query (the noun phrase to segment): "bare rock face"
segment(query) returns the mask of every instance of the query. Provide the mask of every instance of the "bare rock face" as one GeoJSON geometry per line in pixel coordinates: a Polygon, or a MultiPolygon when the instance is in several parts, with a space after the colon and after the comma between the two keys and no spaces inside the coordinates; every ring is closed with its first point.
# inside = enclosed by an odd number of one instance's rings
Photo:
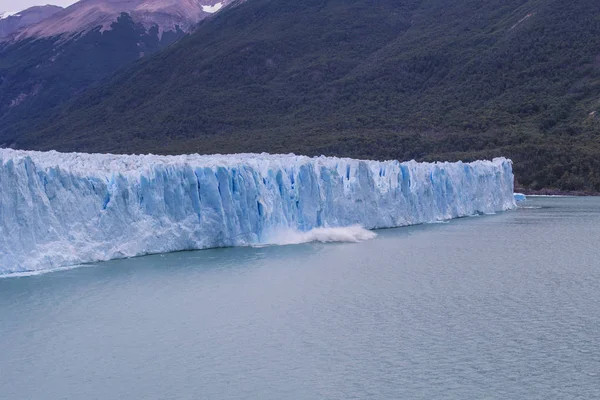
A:
{"type": "Polygon", "coordinates": [[[0,12],[0,38],[9,36],[18,30],[22,28],[36,24],[64,9],[62,7],[50,5],[45,6],[35,6],[19,12],[0,12]]]}
{"type": "Polygon", "coordinates": [[[108,30],[113,22],[115,22],[121,13],[128,13],[135,23],[141,24],[148,29],[153,26],[158,26],[159,34],[163,32],[180,30],[186,32],[202,19],[216,12],[233,0],[82,0],[70,6],[35,24],[31,24],[17,31],[13,31],[11,40],[20,40],[32,37],[49,37],[67,34],[77,34],[101,27],[101,30],[108,30]]]}

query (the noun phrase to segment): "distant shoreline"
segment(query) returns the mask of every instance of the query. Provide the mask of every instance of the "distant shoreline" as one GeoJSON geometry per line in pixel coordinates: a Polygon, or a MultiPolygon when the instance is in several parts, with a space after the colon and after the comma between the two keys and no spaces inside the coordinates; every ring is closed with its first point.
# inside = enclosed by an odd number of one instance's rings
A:
{"type": "Polygon", "coordinates": [[[544,189],[536,190],[528,189],[521,187],[515,187],[514,190],[517,193],[522,193],[526,195],[555,196],[600,196],[600,192],[582,191],[567,191],[555,189],[544,189]]]}

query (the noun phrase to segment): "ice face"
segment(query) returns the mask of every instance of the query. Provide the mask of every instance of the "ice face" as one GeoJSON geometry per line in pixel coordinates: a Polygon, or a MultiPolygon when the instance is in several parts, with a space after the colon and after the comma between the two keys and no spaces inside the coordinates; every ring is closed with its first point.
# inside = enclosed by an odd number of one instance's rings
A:
{"type": "Polygon", "coordinates": [[[136,156],[20,151],[0,148],[0,273],[53,269],[69,265],[154,253],[215,247],[249,245],[270,242],[277,231],[289,229],[305,233],[314,228],[330,228],[360,225],[368,229],[393,227],[431,222],[481,213],[491,213],[514,208],[512,162],[504,158],[470,163],[427,163],[387,161],[383,162],[325,157],[312,158],[292,155],[249,154],[202,156],[197,155],[165,156],[144,155],[136,156]]]}

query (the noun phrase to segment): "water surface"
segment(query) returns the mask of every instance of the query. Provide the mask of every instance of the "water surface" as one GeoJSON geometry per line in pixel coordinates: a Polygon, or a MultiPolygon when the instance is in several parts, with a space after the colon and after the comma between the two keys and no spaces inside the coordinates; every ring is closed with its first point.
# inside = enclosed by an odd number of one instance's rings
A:
{"type": "Polygon", "coordinates": [[[388,399],[600,399],[600,198],[538,198],[527,201],[524,208],[498,215],[468,218],[441,224],[379,231],[377,239],[357,244],[311,244],[258,248],[234,248],[170,254],[102,263],[94,266],[24,278],[0,279],[0,399],[388,399]]]}

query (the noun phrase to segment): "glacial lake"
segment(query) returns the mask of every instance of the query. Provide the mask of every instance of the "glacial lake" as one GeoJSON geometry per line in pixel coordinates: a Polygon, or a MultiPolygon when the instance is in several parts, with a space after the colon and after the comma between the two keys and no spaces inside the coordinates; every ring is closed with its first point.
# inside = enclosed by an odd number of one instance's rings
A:
{"type": "Polygon", "coordinates": [[[495,399],[600,399],[600,198],[531,198],[518,209],[497,215],[466,218],[445,223],[378,231],[375,239],[359,243],[308,244],[254,248],[234,248],[177,253],[101,263],[88,267],[28,277],[0,279],[0,399],[495,399]]]}

